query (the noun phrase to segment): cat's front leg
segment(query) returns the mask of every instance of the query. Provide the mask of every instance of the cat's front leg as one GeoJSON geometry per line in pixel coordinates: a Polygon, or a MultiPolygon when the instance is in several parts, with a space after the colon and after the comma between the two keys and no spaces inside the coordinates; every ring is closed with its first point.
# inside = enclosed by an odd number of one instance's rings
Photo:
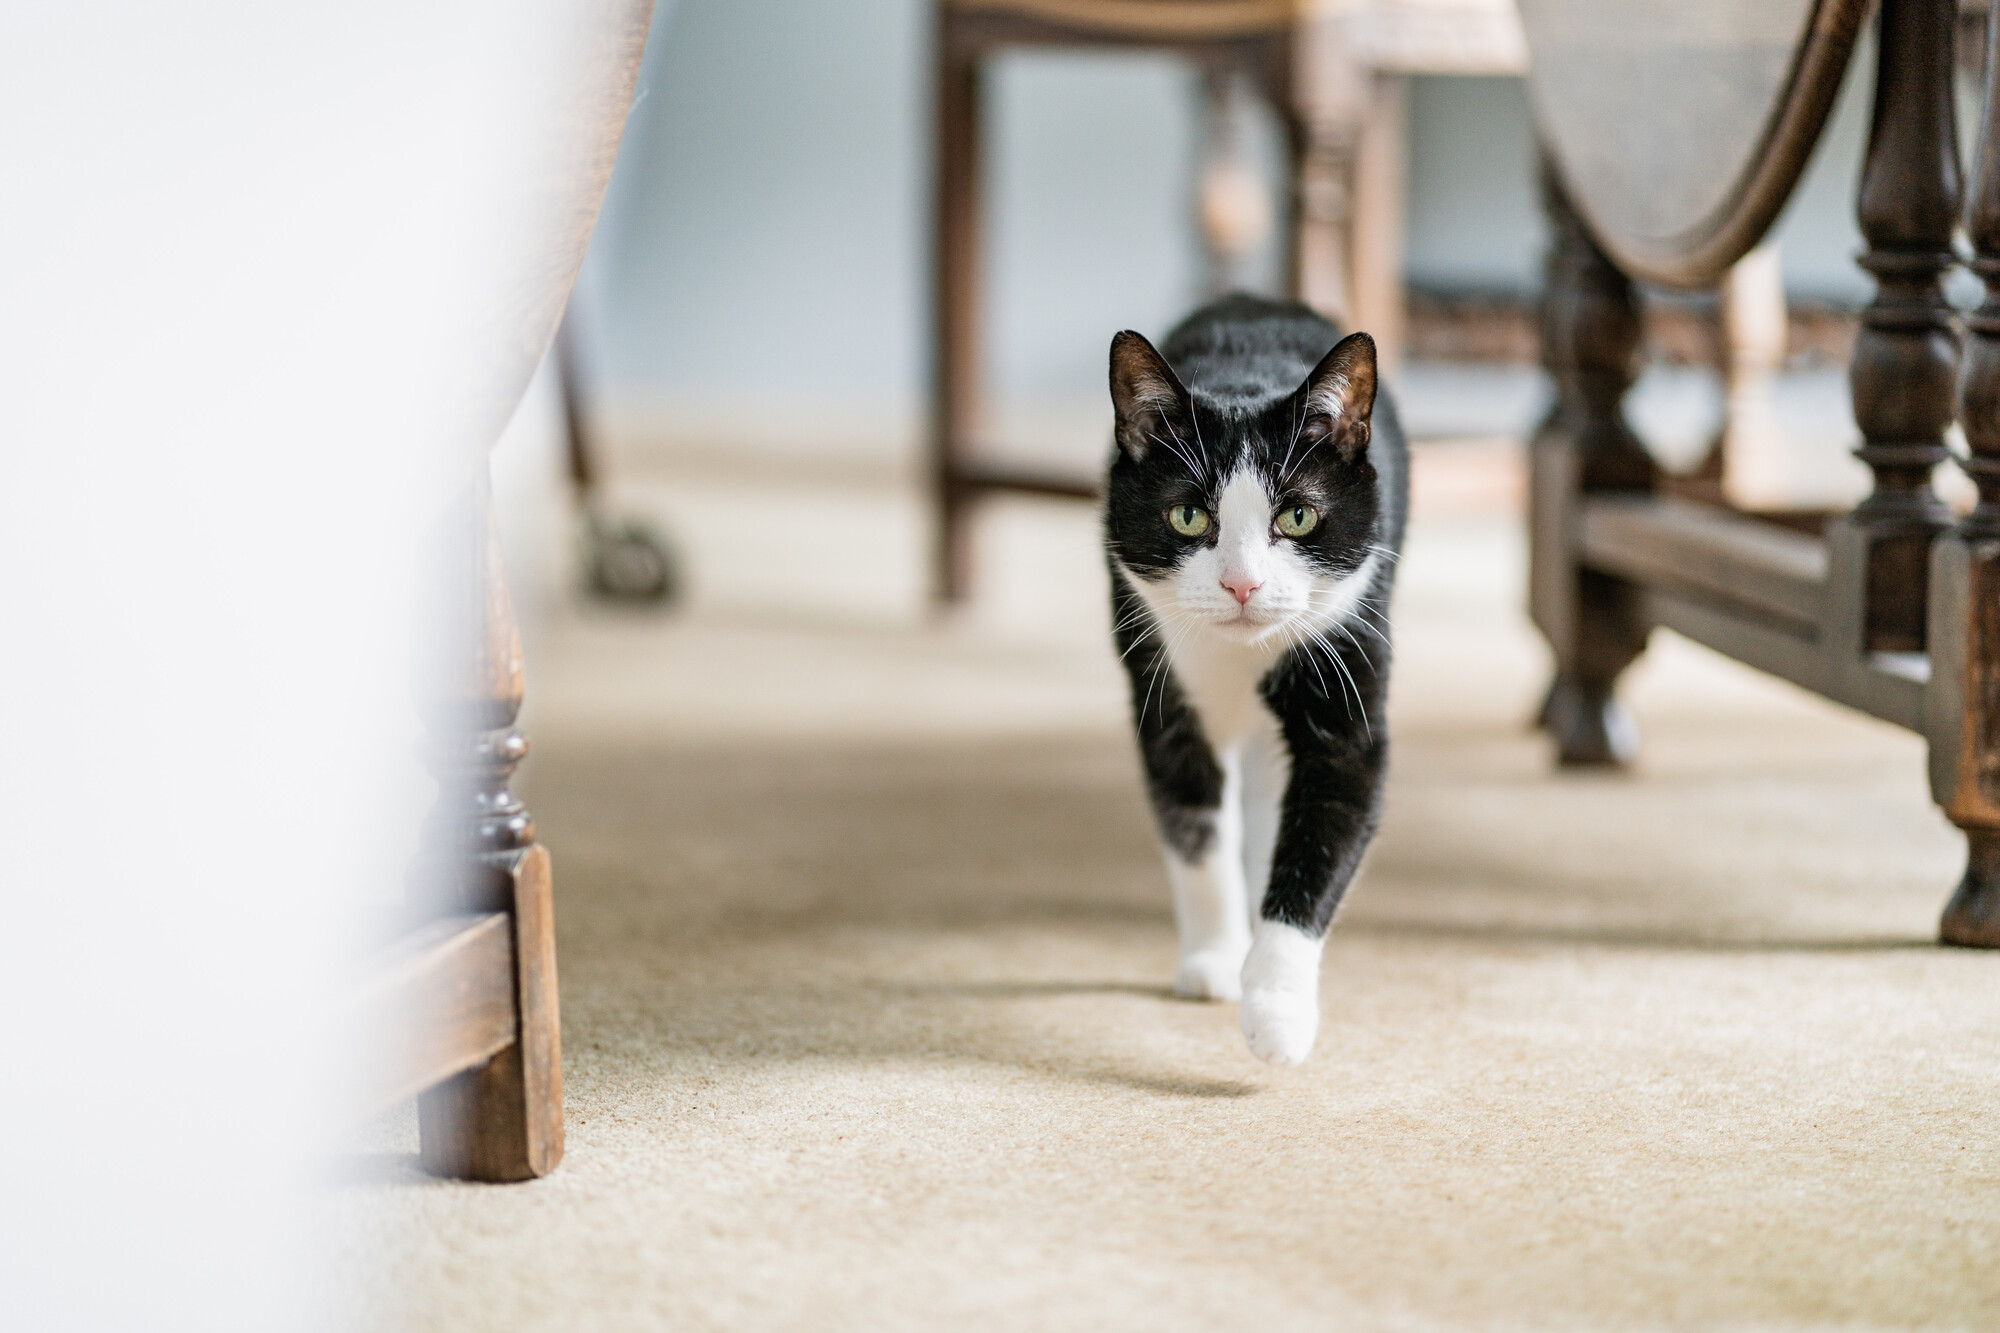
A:
{"type": "Polygon", "coordinates": [[[1162,815],[1160,821],[1180,943],[1180,961],[1173,990],[1183,999],[1232,1000],[1239,998],[1243,963],[1252,942],[1246,925],[1247,894],[1243,870],[1240,801],[1234,763],[1224,762],[1220,803],[1211,808],[1182,808],[1162,815]]]}
{"type": "Polygon", "coordinates": [[[1283,728],[1291,764],[1268,883],[1242,975],[1241,1027],[1252,1054],[1275,1065],[1298,1065],[1311,1053],[1319,1023],[1318,982],[1325,935],[1379,822],[1387,746],[1362,722],[1335,711],[1328,699],[1281,675],[1267,685],[1267,697],[1283,728]]]}
{"type": "Polygon", "coordinates": [[[1174,993],[1188,999],[1229,1000],[1239,997],[1242,962],[1250,945],[1247,898],[1242,865],[1242,826],[1235,757],[1217,754],[1168,659],[1155,628],[1136,607],[1136,599],[1114,566],[1115,607],[1124,636],[1119,642],[1132,683],[1135,724],[1150,798],[1172,888],[1181,950],[1174,993]]]}

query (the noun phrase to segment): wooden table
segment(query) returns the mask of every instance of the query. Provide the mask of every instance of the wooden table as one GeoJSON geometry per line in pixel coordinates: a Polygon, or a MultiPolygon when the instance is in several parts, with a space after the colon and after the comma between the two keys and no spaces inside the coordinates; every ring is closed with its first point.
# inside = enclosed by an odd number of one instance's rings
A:
{"type": "Polygon", "coordinates": [[[1641,322],[1637,279],[1677,287],[1707,287],[1762,238],[1791,193],[1825,122],[1869,8],[1864,0],[1521,0],[1531,59],[1530,89],[1544,145],[1543,188],[1554,236],[1541,317],[1543,355],[1559,399],[1532,444],[1532,610],[1558,661],[1543,718],[1567,764],[1620,763],[1637,740],[1612,688],[1658,624],[1928,738],[1933,798],[1969,838],[1968,869],[1942,920],[1946,943],[2000,948],[2000,228],[2000,125],[1990,43],[1973,180],[1962,186],[1952,110],[1956,0],[1880,0],[1874,116],[1856,208],[1877,293],[1863,312],[1850,373],[1860,458],[1873,471],[1873,493],[1845,515],[1751,515],[1670,495],[1619,408],[1637,372],[1641,322]],[[1932,490],[1931,472],[1953,458],[1945,432],[1960,422],[1971,456],[1954,460],[1978,485],[1978,508],[1957,518],[1932,490]],[[1961,220],[1988,298],[1962,319],[1943,298],[1961,220]]]}

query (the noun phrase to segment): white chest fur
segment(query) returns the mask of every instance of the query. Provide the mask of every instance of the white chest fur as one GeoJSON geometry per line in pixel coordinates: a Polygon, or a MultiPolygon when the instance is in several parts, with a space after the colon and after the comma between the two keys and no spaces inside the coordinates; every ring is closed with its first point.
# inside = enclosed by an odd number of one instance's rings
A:
{"type": "Polygon", "coordinates": [[[1194,629],[1173,641],[1168,654],[1175,677],[1199,718],[1210,747],[1220,754],[1236,751],[1253,732],[1266,729],[1274,722],[1265,706],[1258,686],[1287,646],[1281,642],[1242,643],[1229,641],[1194,629]]]}

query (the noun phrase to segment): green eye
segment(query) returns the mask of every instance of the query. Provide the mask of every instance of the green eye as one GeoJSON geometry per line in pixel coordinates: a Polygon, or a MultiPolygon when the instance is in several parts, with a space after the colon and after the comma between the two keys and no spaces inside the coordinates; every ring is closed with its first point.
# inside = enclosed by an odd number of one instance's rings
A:
{"type": "Polygon", "coordinates": [[[1170,526],[1180,535],[1191,538],[1198,537],[1206,533],[1211,525],[1211,517],[1207,511],[1194,505],[1182,504],[1168,509],[1167,516],[1170,526]]]}
{"type": "Polygon", "coordinates": [[[1316,528],[1320,518],[1319,510],[1307,505],[1293,505],[1278,511],[1275,522],[1276,530],[1283,536],[1294,538],[1304,537],[1316,528]]]}

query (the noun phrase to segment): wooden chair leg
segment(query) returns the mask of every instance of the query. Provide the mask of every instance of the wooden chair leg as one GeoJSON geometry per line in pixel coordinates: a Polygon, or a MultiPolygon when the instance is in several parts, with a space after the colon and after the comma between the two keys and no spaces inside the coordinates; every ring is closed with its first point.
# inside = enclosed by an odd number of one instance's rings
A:
{"type": "Polygon", "coordinates": [[[1972,513],[1934,543],[1930,553],[1927,628],[1931,673],[1925,704],[1933,795],[1946,814],[1968,834],[1966,874],[1942,916],[1940,935],[1947,944],[2000,949],[2000,95],[1996,95],[1995,74],[2000,67],[2000,25],[1989,25],[1986,87],[1981,134],[1965,223],[1974,252],[1971,268],[1985,283],[1985,302],[1965,320],[1967,339],[1957,407],[1971,453],[1963,465],[1978,487],[1979,503],[1972,513]]]}
{"type": "Polygon", "coordinates": [[[440,1176],[495,1182],[519,1181],[550,1174],[563,1155],[562,1082],[550,867],[546,848],[530,847],[512,868],[495,876],[494,889],[511,902],[518,1027],[517,1040],[485,1065],[450,1078],[419,1096],[421,1159],[426,1170],[440,1176]]]}
{"type": "Polygon", "coordinates": [[[1351,327],[1352,305],[1348,268],[1351,249],[1351,189],[1358,128],[1353,118],[1312,111],[1296,119],[1293,132],[1294,150],[1291,275],[1294,296],[1336,323],[1351,327]]]}
{"type": "Polygon", "coordinates": [[[1256,171],[1248,145],[1252,93],[1240,72],[1225,66],[1211,66],[1204,70],[1201,163],[1197,176],[1196,217],[1205,252],[1206,290],[1211,297],[1255,286],[1255,275],[1249,271],[1249,259],[1270,239],[1274,220],[1267,186],[1256,171]]]}
{"type": "Polygon", "coordinates": [[[671,601],[679,591],[680,577],[670,546],[649,523],[611,517],[597,462],[600,450],[592,428],[576,351],[572,316],[567,312],[557,330],[551,350],[565,427],[568,470],[583,527],[585,575],[591,591],[608,599],[638,604],[671,601]]]}
{"type": "Polygon", "coordinates": [[[511,918],[517,1040],[483,1065],[454,1076],[418,1097],[422,1162],[433,1174],[482,1181],[516,1181],[544,1175],[556,1168],[563,1154],[561,1055],[549,856],[535,841],[533,820],[508,788],[508,779],[528,750],[526,739],[515,727],[522,699],[521,647],[501,564],[488,487],[483,475],[445,523],[436,661],[425,675],[433,731],[432,764],[441,788],[415,893],[435,913],[501,911],[511,918]]]}
{"type": "Polygon", "coordinates": [[[1406,224],[1407,78],[1396,73],[1376,73],[1370,78],[1368,112],[1362,125],[1353,166],[1351,272],[1352,328],[1369,332],[1377,343],[1379,372],[1393,377],[1402,365],[1407,324],[1403,248],[1406,224]]]}
{"type": "Polygon", "coordinates": [[[1635,586],[1581,565],[1577,543],[1577,510],[1583,494],[1654,488],[1658,469],[1625,422],[1619,404],[1635,379],[1641,330],[1636,287],[1599,249],[1567,200],[1551,166],[1543,162],[1543,197],[1554,232],[1540,321],[1543,363],[1555,381],[1557,400],[1531,444],[1531,613],[1554,651],[1557,671],[1539,720],[1555,736],[1560,761],[1567,766],[1627,763],[1636,749],[1636,729],[1613,693],[1618,676],[1644,649],[1648,632],[1635,586]]]}
{"type": "Polygon", "coordinates": [[[979,265],[980,191],[979,66],[977,55],[955,31],[951,7],[942,7],[938,22],[935,231],[933,412],[929,445],[936,518],[934,594],[942,603],[961,603],[971,592],[969,496],[959,473],[979,414],[979,265]]]}

